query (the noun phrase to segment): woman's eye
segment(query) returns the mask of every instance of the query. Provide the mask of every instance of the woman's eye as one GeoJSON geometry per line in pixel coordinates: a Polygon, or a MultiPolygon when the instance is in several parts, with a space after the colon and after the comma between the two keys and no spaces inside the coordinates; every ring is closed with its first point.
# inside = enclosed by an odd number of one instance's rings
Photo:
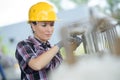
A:
{"type": "Polygon", "coordinates": [[[46,27],[46,23],[42,23],[41,26],[46,27]]]}
{"type": "Polygon", "coordinates": [[[54,23],[50,23],[50,26],[54,26],[54,23]]]}

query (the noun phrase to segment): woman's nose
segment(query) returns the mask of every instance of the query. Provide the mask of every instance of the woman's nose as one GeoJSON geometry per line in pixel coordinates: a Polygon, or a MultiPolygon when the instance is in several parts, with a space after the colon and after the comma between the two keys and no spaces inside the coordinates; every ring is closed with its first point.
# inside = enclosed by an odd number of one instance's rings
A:
{"type": "Polygon", "coordinates": [[[53,32],[53,27],[49,26],[47,27],[47,31],[51,32],[52,30],[53,32]]]}

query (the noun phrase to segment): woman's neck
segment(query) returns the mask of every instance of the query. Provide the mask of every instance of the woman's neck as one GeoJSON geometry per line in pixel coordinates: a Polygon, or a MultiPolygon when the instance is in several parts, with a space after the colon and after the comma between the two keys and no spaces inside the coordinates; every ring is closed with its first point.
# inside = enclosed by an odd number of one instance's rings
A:
{"type": "Polygon", "coordinates": [[[36,39],[43,43],[46,43],[47,41],[42,40],[36,36],[34,36],[36,39]]]}

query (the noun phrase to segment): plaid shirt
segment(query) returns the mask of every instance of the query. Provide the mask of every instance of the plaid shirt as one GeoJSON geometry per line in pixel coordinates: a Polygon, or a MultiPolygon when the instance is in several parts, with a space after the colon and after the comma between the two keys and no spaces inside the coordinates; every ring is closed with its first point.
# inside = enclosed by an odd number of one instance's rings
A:
{"type": "Polygon", "coordinates": [[[51,48],[51,46],[48,41],[45,45],[45,42],[44,44],[35,38],[33,37],[29,37],[29,38],[25,40],[18,43],[17,46],[15,55],[17,59],[20,66],[21,72],[21,80],[48,80],[48,73],[49,71],[54,69],[55,68],[61,63],[62,59],[61,55],[58,53],[56,55],[50,62],[49,64],[48,64],[42,69],[38,71],[36,71],[30,68],[28,65],[29,60],[38,56],[42,54],[47,51],[47,50],[51,48]]]}

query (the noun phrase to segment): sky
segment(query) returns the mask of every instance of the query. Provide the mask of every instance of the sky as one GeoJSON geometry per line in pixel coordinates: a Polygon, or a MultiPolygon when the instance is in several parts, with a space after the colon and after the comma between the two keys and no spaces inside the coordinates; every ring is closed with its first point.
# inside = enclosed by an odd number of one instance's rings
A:
{"type": "Polygon", "coordinates": [[[0,22],[0,27],[2,27],[2,26],[11,24],[23,21],[27,20],[29,7],[35,3],[39,1],[47,1],[45,0],[4,0],[0,2],[0,19],[1,17],[0,22]]]}

